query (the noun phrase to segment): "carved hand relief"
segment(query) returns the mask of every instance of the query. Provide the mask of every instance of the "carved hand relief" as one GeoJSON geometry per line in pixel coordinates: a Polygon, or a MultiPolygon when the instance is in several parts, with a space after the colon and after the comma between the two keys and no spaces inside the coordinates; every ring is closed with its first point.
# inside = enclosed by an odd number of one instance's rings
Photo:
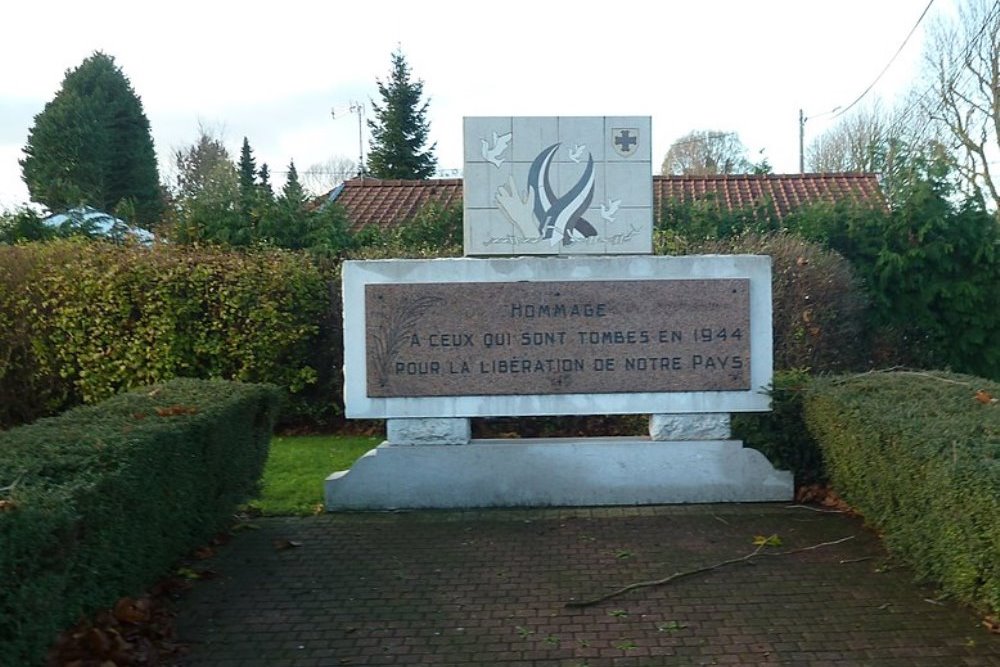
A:
{"type": "MultiPolygon", "coordinates": [[[[557,143],[548,147],[538,154],[530,166],[524,195],[517,188],[512,175],[507,184],[497,189],[496,202],[517,232],[527,238],[535,232],[537,237],[548,241],[550,245],[568,245],[577,239],[597,236],[597,231],[583,216],[593,199],[595,182],[593,157],[588,154],[586,168],[575,185],[565,194],[558,196],[551,185],[549,173],[553,156],[561,145],[557,143]]],[[[583,145],[577,145],[580,150],[584,150],[583,145]]],[[[571,160],[575,153],[570,153],[571,160]]]]}
{"type": "Polygon", "coordinates": [[[467,163],[465,179],[465,254],[649,253],[652,249],[652,179],[649,156],[648,118],[595,118],[466,118],[467,163]]]}

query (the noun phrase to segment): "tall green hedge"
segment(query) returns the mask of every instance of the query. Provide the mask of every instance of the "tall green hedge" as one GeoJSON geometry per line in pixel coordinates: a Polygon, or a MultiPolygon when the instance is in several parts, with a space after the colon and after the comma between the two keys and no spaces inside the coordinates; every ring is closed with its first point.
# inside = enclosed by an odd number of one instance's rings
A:
{"type": "Polygon", "coordinates": [[[872,304],[869,328],[876,336],[877,352],[886,365],[898,364],[954,370],[1000,380],[1000,346],[995,344],[995,335],[1000,327],[1000,226],[995,215],[968,201],[958,206],[946,186],[933,181],[917,184],[905,202],[890,210],[847,205],[821,205],[800,211],[789,223],[795,232],[821,242],[846,257],[864,283],[872,304]]]}
{"type": "Polygon", "coordinates": [[[332,285],[337,281],[337,266],[324,270],[306,255],[274,250],[232,252],[214,248],[159,246],[149,248],[73,240],[18,246],[0,246],[0,429],[83,403],[95,403],[120,391],[180,376],[278,384],[292,394],[291,412],[308,412],[312,418],[336,413],[338,364],[329,345],[331,318],[332,285]]]}
{"type": "Polygon", "coordinates": [[[837,491],[883,533],[887,547],[910,564],[921,578],[934,581],[960,600],[1000,611],[1000,404],[990,399],[1000,397],[1000,384],[971,376],[913,371],[815,379],[807,388],[804,400],[805,423],[822,447],[827,470],[837,491]]]}
{"type": "Polygon", "coordinates": [[[0,433],[0,581],[0,665],[37,665],[58,631],[94,610],[111,605],[120,596],[138,593],[163,574],[176,559],[202,543],[224,525],[239,503],[251,496],[263,469],[280,396],[275,386],[181,379],[116,396],[98,405],[77,408],[61,415],[0,433]]]}

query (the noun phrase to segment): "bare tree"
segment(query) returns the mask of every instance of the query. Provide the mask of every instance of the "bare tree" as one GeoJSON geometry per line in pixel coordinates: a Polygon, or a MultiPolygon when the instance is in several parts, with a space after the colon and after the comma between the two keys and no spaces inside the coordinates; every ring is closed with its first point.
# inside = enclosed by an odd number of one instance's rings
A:
{"type": "Polygon", "coordinates": [[[901,128],[894,117],[883,110],[879,103],[869,108],[861,108],[844,117],[840,121],[814,140],[806,150],[806,166],[809,171],[818,172],[877,172],[884,166],[879,158],[879,147],[887,144],[899,135],[901,128]]]}
{"type": "Polygon", "coordinates": [[[325,194],[341,183],[360,174],[357,161],[341,155],[336,155],[324,161],[315,163],[300,173],[300,180],[305,189],[312,194],[317,195],[325,194]]]}
{"type": "Polygon", "coordinates": [[[709,175],[747,173],[753,170],[753,166],[747,157],[747,149],[740,140],[737,133],[706,130],[697,130],[689,133],[674,142],[667,152],[662,164],[662,175],[709,175]]]}
{"type": "Polygon", "coordinates": [[[982,202],[1000,208],[1000,193],[991,160],[997,160],[1000,153],[1000,44],[1000,3],[995,0],[969,0],[960,7],[957,18],[939,20],[929,31],[925,56],[925,66],[931,89],[921,99],[922,109],[932,121],[940,126],[955,159],[955,166],[960,175],[964,189],[982,202]]]}

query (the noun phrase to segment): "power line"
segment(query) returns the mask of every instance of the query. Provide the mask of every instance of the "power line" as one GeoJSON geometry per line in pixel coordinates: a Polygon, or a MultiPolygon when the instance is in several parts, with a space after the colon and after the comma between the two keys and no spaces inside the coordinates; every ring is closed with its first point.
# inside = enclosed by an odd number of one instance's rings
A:
{"type": "MultiPolygon", "coordinates": [[[[920,110],[924,109],[928,111],[926,120],[918,131],[922,132],[933,119],[934,115],[940,112],[946,104],[946,100],[940,98],[931,110],[929,97],[936,92],[936,83],[932,83],[919,94],[914,92],[905,108],[897,111],[897,115],[893,122],[899,124],[906,123],[911,115],[920,110]]],[[[973,50],[977,48],[984,37],[987,29],[1000,15],[1000,0],[995,0],[979,28],[967,43],[959,56],[953,62],[962,63],[967,61],[973,50]]],[[[840,108],[836,107],[830,112],[806,118],[800,118],[800,142],[801,140],[801,125],[807,120],[835,112],[840,108]]],[[[956,70],[944,84],[949,86],[954,84],[961,73],[956,70]]],[[[867,90],[847,108],[842,111],[835,118],[845,113],[853,106],[857,104],[872,87],[867,90]]],[[[933,1],[928,4],[916,25],[920,23],[933,1]]],[[[800,143],[800,163],[802,158],[802,149],[800,143]]]]}
{"type": "Polygon", "coordinates": [[[670,145],[671,148],[675,146],[681,146],[729,137],[738,135],[738,132],[724,132],[722,133],[713,133],[684,140],[684,141],[679,140],[674,142],[670,145]]]}
{"type": "MultiPolygon", "coordinates": [[[[335,176],[348,175],[355,175],[357,172],[357,168],[355,167],[351,169],[341,170],[306,169],[308,170],[296,170],[296,173],[301,176],[304,175],[331,175],[335,176]]],[[[288,174],[290,170],[269,170],[269,174],[288,174]]]]}
{"type": "Polygon", "coordinates": [[[851,103],[833,117],[835,119],[845,114],[865,97],[874,87],[888,70],[900,54],[927,14],[935,0],[930,0],[917,20],[917,21],[893,56],[869,86],[851,103]]]}
{"type": "MultiPolygon", "coordinates": [[[[969,40],[961,54],[954,62],[963,63],[967,62],[974,49],[978,48],[980,42],[984,37],[987,29],[1000,15],[1000,0],[996,0],[976,34],[969,40]]],[[[900,115],[904,121],[909,114],[920,108],[924,108],[925,101],[932,93],[936,93],[936,83],[931,83],[900,115]]],[[[947,102],[943,94],[935,107],[927,113],[928,122],[925,122],[923,127],[927,126],[934,116],[941,111],[947,102]]],[[[957,68],[945,84],[949,87],[954,86],[961,73],[961,68],[957,68]]]]}

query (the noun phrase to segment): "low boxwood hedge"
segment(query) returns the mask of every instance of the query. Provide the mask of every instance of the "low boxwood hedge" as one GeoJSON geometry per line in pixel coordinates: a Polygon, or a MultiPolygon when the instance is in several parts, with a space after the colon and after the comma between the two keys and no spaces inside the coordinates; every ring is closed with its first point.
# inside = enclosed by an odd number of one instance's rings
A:
{"type": "Polygon", "coordinates": [[[0,433],[0,645],[0,665],[39,665],[59,630],[124,595],[138,593],[164,574],[175,560],[206,541],[254,491],[263,468],[281,394],[275,386],[178,379],[0,433]]]}
{"type": "Polygon", "coordinates": [[[933,372],[901,371],[815,379],[808,387],[804,399],[805,423],[822,447],[826,468],[837,491],[883,534],[888,549],[912,566],[919,578],[935,582],[956,598],[986,610],[1000,610],[1000,403],[991,400],[1000,396],[1000,384],[971,376],[933,372]]]}

